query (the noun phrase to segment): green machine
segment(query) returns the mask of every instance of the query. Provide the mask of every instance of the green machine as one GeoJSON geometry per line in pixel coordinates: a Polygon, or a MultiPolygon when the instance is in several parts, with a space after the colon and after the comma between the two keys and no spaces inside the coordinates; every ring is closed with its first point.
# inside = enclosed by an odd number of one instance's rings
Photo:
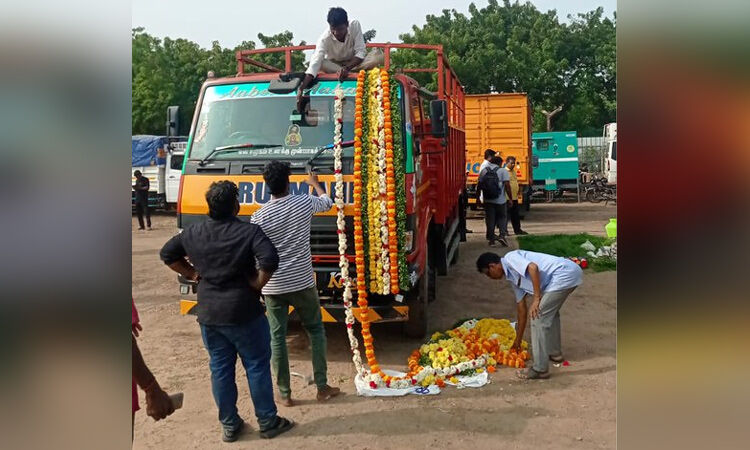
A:
{"type": "Polygon", "coordinates": [[[578,190],[579,166],[577,136],[577,131],[564,131],[562,132],[541,132],[532,134],[532,151],[533,189],[537,191],[547,191],[578,190]]]}

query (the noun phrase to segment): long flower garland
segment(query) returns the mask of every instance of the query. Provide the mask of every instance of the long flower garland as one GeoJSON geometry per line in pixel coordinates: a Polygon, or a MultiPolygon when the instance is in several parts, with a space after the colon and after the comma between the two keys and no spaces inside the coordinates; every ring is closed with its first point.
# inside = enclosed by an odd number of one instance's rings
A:
{"type": "MultiPolygon", "coordinates": [[[[340,257],[339,264],[344,284],[344,292],[343,297],[345,308],[345,321],[351,349],[353,362],[358,373],[365,377],[366,373],[362,364],[358,341],[353,331],[353,327],[355,320],[352,310],[352,302],[351,279],[349,275],[349,263],[346,253],[347,248],[344,203],[344,187],[342,169],[342,142],[343,100],[344,92],[338,85],[334,93],[334,165],[335,187],[335,202],[337,209],[337,227],[339,242],[339,253],[340,257]]],[[[357,194],[357,178],[355,178],[355,199],[362,196],[357,194]]],[[[358,245],[355,239],[355,251],[360,252],[361,240],[358,245]]],[[[361,265],[357,264],[358,273],[357,278],[358,282],[363,279],[358,271],[361,265]]],[[[355,213],[355,236],[361,234],[356,232],[357,216],[355,213]]],[[[355,161],[355,171],[357,165],[355,161]]],[[[359,189],[361,195],[361,185],[359,189]]]]}
{"type": "MultiPolygon", "coordinates": [[[[395,191],[395,195],[394,199],[396,208],[396,214],[395,219],[397,230],[397,254],[398,285],[401,291],[408,291],[411,287],[407,261],[406,256],[407,251],[406,246],[406,202],[405,179],[405,155],[401,131],[401,124],[402,120],[400,107],[398,99],[398,83],[392,83],[389,98],[391,110],[392,132],[392,144],[394,159],[395,191]]],[[[394,290],[394,293],[399,292],[394,290]]]]}
{"type": "Polygon", "coordinates": [[[434,335],[430,342],[412,353],[408,361],[409,371],[404,377],[389,376],[382,371],[375,356],[368,306],[368,291],[378,294],[397,293],[411,288],[406,274],[404,166],[404,156],[400,131],[400,111],[396,102],[390,102],[397,95],[396,86],[390,86],[388,73],[376,68],[367,73],[362,70],[358,75],[355,102],[354,145],[354,237],[356,272],[356,287],[364,347],[369,369],[364,366],[359,348],[359,342],[353,331],[355,319],[352,304],[352,280],[349,276],[349,261],[346,255],[347,249],[342,161],[343,90],[338,85],[334,95],[334,166],[340,265],[344,287],[344,301],[347,329],[353,361],[357,374],[373,388],[404,388],[418,384],[426,386],[435,383],[442,387],[447,379],[454,382],[456,375],[473,371],[494,370],[495,365],[523,366],[527,355],[504,351],[512,330],[502,321],[470,321],[456,329],[434,335]]]}

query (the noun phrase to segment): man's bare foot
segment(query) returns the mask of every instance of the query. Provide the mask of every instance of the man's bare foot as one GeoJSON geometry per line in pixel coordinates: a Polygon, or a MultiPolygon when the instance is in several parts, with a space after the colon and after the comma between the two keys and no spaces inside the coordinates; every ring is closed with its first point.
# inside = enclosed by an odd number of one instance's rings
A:
{"type": "Polygon", "coordinates": [[[281,398],[280,396],[280,404],[283,406],[288,407],[292,407],[295,405],[293,400],[292,400],[291,396],[285,396],[287,397],[282,396],[281,398]]]}
{"type": "Polygon", "coordinates": [[[327,385],[323,388],[318,390],[317,399],[320,402],[324,402],[335,396],[339,395],[342,391],[338,388],[327,385]]]}

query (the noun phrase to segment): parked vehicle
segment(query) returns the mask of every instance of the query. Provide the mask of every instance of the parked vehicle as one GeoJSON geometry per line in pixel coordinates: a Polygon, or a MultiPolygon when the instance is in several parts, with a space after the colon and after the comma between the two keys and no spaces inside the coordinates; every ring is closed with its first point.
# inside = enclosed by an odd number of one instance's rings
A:
{"type": "Polygon", "coordinates": [[[605,204],[611,201],[616,202],[617,194],[616,189],[616,185],[607,184],[607,179],[603,177],[594,177],[589,185],[584,186],[583,190],[585,199],[590,202],[594,203],[598,203],[604,200],[605,204]]]}
{"type": "Polygon", "coordinates": [[[617,180],[617,123],[609,123],[604,126],[603,134],[606,144],[606,175],[608,183],[612,184],[616,184],[617,180]]]}
{"type": "MultiPolygon", "coordinates": [[[[132,162],[131,173],[132,181],[131,185],[135,183],[134,171],[140,170],[143,175],[148,178],[150,183],[149,198],[149,207],[156,209],[174,209],[177,203],[180,178],[181,176],[185,145],[184,138],[176,137],[145,135],[137,135],[132,137],[132,162]]],[[[132,197],[133,208],[135,200],[135,193],[133,190],[132,197]]]]}
{"type": "Polygon", "coordinates": [[[532,156],[531,141],[531,109],[528,97],[525,93],[466,95],[466,156],[467,190],[470,205],[476,207],[476,190],[480,168],[484,158],[484,151],[488,148],[498,151],[503,160],[509,156],[516,156],[516,173],[519,184],[519,202],[525,205],[527,211],[530,206],[531,185],[533,180],[531,165],[532,156]]]}
{"type": "MultiPolygon", "coordinates": [[[[268,160],[282,160],[291,164],[291,193],[310,192],[305,173],[312,168],[330,193],[335,189],[332,150],[333,134],[333,91],[339,83],[335,74],[319,74],[309,93],[309,110],[296,112],[296,91],[301,74],[292,72],[292,52],[311,50],[314,45],[237,51],[237,76],[208,79],[202,86],[193,120],[178,204],[177,219],[179,228],[206,219],[207,208],[203,194],[211,183],[218,180],[231,180],[237,183],[240,191],[240,218],[246,219],[270,199],[270,194],[265,188],[262,171],[268,160]],[[262,53],[280,53],[285,56],[285,68],[275,68],[251,59],[262,53]],[[246,71],[252,65],[266,72],[246,71]]],[[[407,334],[420,337],[428,330],[427,303],[435,297],[436,274],[445,274],[458,257],[461,233],[464,229],[462,196],[465,186],[464,90],[444,56],[442,46],[395,44],[367,44],[384,50],[385,69],[392,70],[390,52],[393,48],[431,51],[437,56],[436,66],[429,68],[405,68],[392,77],[391,84],[398,84],[399,96],[393,100],[400,103],[403,113],[401,133],[406,156],[405,167],[408,260],[411,289],[401,295],[370,296],[370,309],[379,322],[404,321],[407,334]],[[438,90],[432,94],[407,74],[427,70],[436,72],[438,90]]],[[[342,297],[343,289],[339,266],[336,209],[313,217],[311,242],[312,258],[324,322],[344,322],[345,312],[342,297]]],[[[353,150],[350,146],[343,151],[343,174],[347,187],[345,196],[350,264],[355,264],[353,236],[353,150]]],[[[356,73],[351,73],[341,84],[345,94],[343,125],[343,142],[352,140],[354,133],[354,99],[357,87],[356,73]]],[[[181,311],[188,314],[197,301],[189,295],[195,289],[190,282],[180,277],[181,311]]]]}
{"type": "Polygon", "coordinates": [[[577,133],[573,131],[564,131],[562,132],[541,132],[532,134],[532,154],[533,190],[546,192],[550,198],[554,196],[561,196],[564,191],[568,190],[577,192],[579,185],[579,164],[577,140],[577,133]]]}

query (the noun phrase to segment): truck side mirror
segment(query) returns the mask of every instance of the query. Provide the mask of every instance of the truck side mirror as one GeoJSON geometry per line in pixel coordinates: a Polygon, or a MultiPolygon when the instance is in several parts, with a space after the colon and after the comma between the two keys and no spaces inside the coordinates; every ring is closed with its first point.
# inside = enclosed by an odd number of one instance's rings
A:
{"type": "Polygon", "coordinates": [[[430,104],[431,134],[435,137],[443,137],[446,135],[447,125],[447,105],[445,100],[431,100],[430,104]]]}
{"type": "Polygon", "coordinates": [[[167,110],[167,136],[179,136],[179,106],[169,106],[167,110]]]}

